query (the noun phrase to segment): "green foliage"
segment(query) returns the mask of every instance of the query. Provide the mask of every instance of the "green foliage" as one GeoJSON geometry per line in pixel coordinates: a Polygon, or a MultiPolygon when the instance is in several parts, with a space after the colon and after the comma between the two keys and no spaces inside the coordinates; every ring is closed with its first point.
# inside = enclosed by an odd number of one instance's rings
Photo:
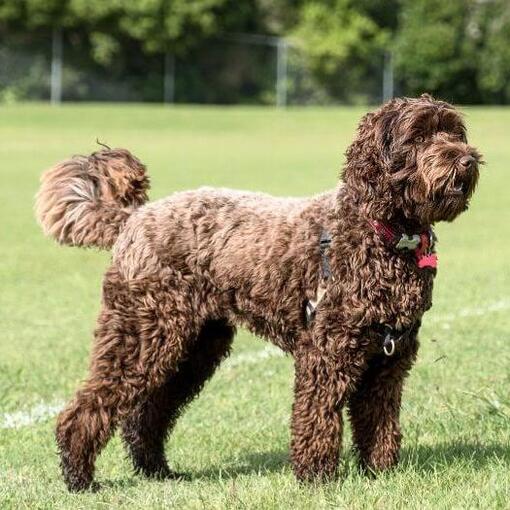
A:
{"type": "Polygon", "coordinates": [[[8,46],[0,44],[0,103],[7,103],[22,100],[27,97],[42,100],[49,96],[49,73],[50,63],[47,52],[44,51],[45,38],[40,38],[36,34],[29,37],[24,34],[10,34],[8,46]]]}
{"type": "Polygon", "coordinates": [[[220,27],[220,15],[228,0],[143,0],[135,2],[128,0],[124,0],[122,7],[122,11],[118,22],[120,30],[127,35],[140,41],[149,52],[163,51],[169,49],[180,51],[199,40],[217,33],[220,27]]]}
{"type": "MultiPolygon", "coordinates": [[[[170,52],[185,62],[207,53],[213,40],[240,33],[286,36],[300,53],[299,70],[289,84],[290,90],[296,90],[304,83],[311,92],[303,95],[313,100],[330,101],[365,102],[380,97],[384,53],[392,50],[396,67],[395,74],[399,94],[415,95],[425,91],[456,102],[509,103],[510,96],[510,2],[504,0],[234,0],[0,0],[0,37],[9,41],[13,35],[50,35],[54,27],[63,27],[66,37],[79,40],[84,53],[83,60],[105,70],[115,63],[127,63],[126,73],[134,72],[129,63],[133,51],[148,57],[170,52]]],[[[259,65],[247,73],[243,50],[225,53],[223,60],[229,59],[232,76],[260,75],[259,83],[274,81],[274,65],[259,65]]],[[[22,97],[31,89],[24,84],[4,83],[1,90],[10,90],[9,97],[22,97]]],[[[250,101],[274,95],[271,86],[246,97],[250,101]]],[[[88,64],[83,62],[74,73],[86,73],[88,64]]],[[[248,84],[240,94],[249,94],[253,88],[248,84]]],[[[227,94],[231,101],[236,101],[237,94],[227,94]]]]}
{"type": "Polygon", "coordinates": [[[480,88],[485,102],[504,103],[510,103],[510,4],[507,0],[497,0],[483,5],[482,19],[484,32],[484,45],[480,52],[478,75],[480,88]]]}
{"type": "Polygon", "coordinates": [[[4,4],[0,10],[0,21],[11,24],[16,23],[29,29],[38,28],[49,28],[55,26],[72,27],[93,32],[96,38],[98,33],[102,32],[119,37],[127,37],[140,41],[146,50],[150,52],[171,50],[182,51],[199,40],[217,33],[221,28],[226,9],[232,9],[234,5],[231,0],[112,0],[107,2],[100,0],[4,0],[4,4]]]}
{"type": "Polygon", "coordinates": [[[510,3],[506,0],[494,0],[487,2],[479,2],[475,0],[404,0],[401,13],[401,23],[396,37],[395,52],[397,59],[397,75],[406,94],[415,95],[426,90],[439,96],[459,102],[470,103],[482,102],[489,103],[508,103],[510,98],[510,3]]]}
{"type": "Polygon", "coordinates": [[[356,2],[349,0],[332,0],[325,2],[314,1],[304,3],[301,9],[300,19],[293,34],[307,56],[310,68],[320,82],[324,84],[334,96],[347,99],[367,77],[367,73],[373,65],[382,60],[383,50],[388,45],[389,33],[361,9],[356,2]]]}
{"type": "Polygon", "coordinates": [[[90,36],[90,40],[93,59],[100,64],[107,65],[111,63],[114,58],[121,50],[119,42],[113,37],[111,35],[99,32],[91,32],[90,36]]]}
{"type": "Polygon", "coordinates": [[[397,35],[395,49],[398,78],[407,94],[414,95],[427,91],[448,99],[465,102],[476,102],[480,96],[476,83],[477,69],[477,47],[479,43],[479,33],[477,29],[476,8],[476,0],[450,0],[446,2],[442,0],[403,0],[400,29],[397,35]]]}

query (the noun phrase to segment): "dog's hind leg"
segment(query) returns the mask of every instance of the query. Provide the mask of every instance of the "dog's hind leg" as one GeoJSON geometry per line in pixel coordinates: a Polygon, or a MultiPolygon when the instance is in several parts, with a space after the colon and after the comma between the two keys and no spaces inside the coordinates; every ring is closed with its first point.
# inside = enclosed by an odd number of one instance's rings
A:
{"type": "Polygon", "coordinates": [[[82,491],[88,489],[92,483],[95,459],[112,435],[119,420],[147,391],[150,384],[148,375],[135,365],[140,355],[140,349],[138,336],[127,321],[123,320],[120,314],[103,308],[95,335],[96,339],[89,375],[85,383],[77,392],[74,398],[57,418],[56,439],[60,454],[63,475],[69,491],[82,491]]]}
{"type": "Polygon", "coordinates": [[[103,288],[103,306],[95,333],[96,341],[93,351],[89,377],[74,399],[59,416],[57,422],[56,439],[60,451],[63,474],[69,489],[75,491],[87,489],[92,483],[95,459],[112,434],[117,424],[126,419],[157,388],[162,386],[170,373],[175,372],[180,363],[184,360],[199,332],[198,320],[193,305],[193,293],[184,280],[177,281],[178,275],[170,274],[168,278],[163,275],[156,281],[142,281],[124,282],[113,270],[107,275],[103,288]]]}
{"type": "Polygon", "coordinates": [[[175,478],[181,476],[169,469],[164,452],[164,443],[183,409],[200,391],[205,383],[213,374],[223,359],[228,356],[234,335],[234,328],[225,320],[208,320],[202,327],[185,360],[179,364],[176,372],[169,375],[164,384],[152,392],[145,401],[135,408],[133,412],[122,424],[122,435],[136,471],[148,477],[161,478],[175,478]]]}

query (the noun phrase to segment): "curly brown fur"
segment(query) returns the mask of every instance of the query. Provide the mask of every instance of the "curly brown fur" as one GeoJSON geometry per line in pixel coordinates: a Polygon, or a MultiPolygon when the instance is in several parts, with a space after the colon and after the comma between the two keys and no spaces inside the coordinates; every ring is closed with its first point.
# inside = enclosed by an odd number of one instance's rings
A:
{"type": "Polygon", "coordinates": [[[276,344],[295,358],[295,400],[292,413],[292,464],[298,479],[329,479],[335,475],[342,435],[342,408],[347,405],[362,465],[375,471],[395,465],[400,445],[399,411],[404,380],[416,358],[420,320],[431,305],[434,269],[418,269],[413,253],[391,250],[370,226],[370,220],[386,221],[408,232],[418,232],[441,220],[450,221],[466,209],[478,179],[479,153],[467,144],[463,121],[452,105],[424,96],[416,99],[396,99],[364,117],[349,149],[342,179],[336,190],[308,199],[275,198],[268,195],[208,188],[180,193],[143,206],[147,184],[142,165],[126,151],[101,151],[88,158],[79,158],[63,163],[44,177],[37,208],[45,230],[61,242],[84,245],[113,246],[113,261],[104,278],[102,309],[98,320],[89,378],[57,420],[57,438],[65,478],[70,490],[85,490],[92,482],[95,459],[118,424],[122,427],[124,439],[137,471],[156,477],[173,476],[164,456],[164,440],[184,406],[195,397],[229,350],[235,325],[242,325],[276,344]],[[327,292],[311,325],[305,321],[304,304],[315,297],[320,279],[321,258],[319,239],[324,228],[333,235],[328,255],[334,278],[327,280],[327,292]],[[381,325],[410,332],[392,357],[382,355],[381,325]]]}
{"type": "Polygon", "coordinates": [[[36,198],[36,216],[45,234],[56,239],[59,243],[80,246],[95,246],[107,249],[113,245],[123,225],[133,210],[146,202],[149,181],[145,173],[145,166],[125,149],[106,149],[87,156],[76,156],[57,165],[42,175],[41,186],[36,198]]]}
{"type": "Polygon", "coordinates": [[[164,453],[164,442],[175,423],[183,407],[196,396],[224,358],[228,356],[234,335],[234,328],[222,320],[212,320],[206,322],[202,328],[194,345],[185,360],[181,362],[176,372],[168,377],[161,387],[157,388],[125,421],[122,426],[122,435],[131,457],[136,471],[149,477],[160,478],[178,478],[183,476],[169,469],[164,453]]]}

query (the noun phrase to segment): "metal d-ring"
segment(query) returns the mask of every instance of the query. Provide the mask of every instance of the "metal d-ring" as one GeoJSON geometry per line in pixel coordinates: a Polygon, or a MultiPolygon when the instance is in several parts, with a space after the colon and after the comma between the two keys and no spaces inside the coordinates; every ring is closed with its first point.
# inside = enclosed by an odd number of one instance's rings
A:
{"type": "Polygon", "coordinates": [[[383,346],[383,350],[386,356],[390,357],[391,356],[395,353],[395,342],[393,338],[386,338],[383,346]]]}

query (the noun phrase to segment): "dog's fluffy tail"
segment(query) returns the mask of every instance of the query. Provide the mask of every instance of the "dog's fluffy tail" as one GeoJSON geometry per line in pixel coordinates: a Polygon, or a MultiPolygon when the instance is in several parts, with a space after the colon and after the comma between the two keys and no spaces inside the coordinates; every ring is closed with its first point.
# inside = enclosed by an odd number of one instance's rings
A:
{"type": "Polygon", "coordinates": [[[58,164],[45,172],[41,178],[41,185],[36,198],[36,216],[43,229],[44,233],[61,243],[76,246],[93,246],[105,249],[111,248],[125,222],[133,211],[147,201],[147,191],[149,187],[149,181],[144,165],[126,149],[106,149],[94,153],[89,156],[75,156],[58,164]]]}

